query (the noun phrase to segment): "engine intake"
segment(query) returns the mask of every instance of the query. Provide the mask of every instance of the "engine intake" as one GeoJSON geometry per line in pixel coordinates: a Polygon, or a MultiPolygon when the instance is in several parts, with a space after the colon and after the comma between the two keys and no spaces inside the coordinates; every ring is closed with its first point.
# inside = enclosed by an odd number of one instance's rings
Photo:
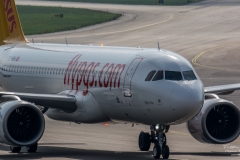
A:
{"type": "Polygon", "coordinates": [[[189,121],[188,120],[187,126],[189,131],[194,138],[199,141],[204,143],[221,144],[229,143],[233,141],[239,136],[240,132],[240,111],[238,107],[234,104],[233,103],[223,99],[207,99],[209,100],[205,100],[204,105],[202,109],[198,115],[189,121]]]}
{"type": "Polygon", "coordinates": [[[1,121],[0,128],[0,141],[3,143],[14,146],[29,146],[33,144],[37,143],[42,136],[45,128],[45,125],[44,118],[40,110],[34,105],[30,103],[22,101],[16,100],[18,101],[11,101],[5,102],[0,105],[0,111],[1,115],[0,120],[1,121]]]}

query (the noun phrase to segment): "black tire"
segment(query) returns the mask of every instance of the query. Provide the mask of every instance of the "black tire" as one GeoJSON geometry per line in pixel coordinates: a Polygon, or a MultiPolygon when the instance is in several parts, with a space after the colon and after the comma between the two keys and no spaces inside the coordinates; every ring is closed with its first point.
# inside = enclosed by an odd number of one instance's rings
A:
{"type": "Polygon", "coordinates": [[[167,139],[165,133],[163,133],[163,137],[165,140],[163,144],[164,147],[167,143],[167,139]]]}
{"type": "Polygon", "coordinates": [[[162,155],[163,159],[168,159],[169,158],[169,154],[170,154],[168,145],[164,145],[162,149],[162,155]]]}
{"type": "Polygon", "coordinates": [[[21,147],[16,147],[10,146],[10,149],[12,153],[19,153],[21,151],[21,147]]]}
{"type": "Polygon", "coordinates": [[[33,153],[37,151],[38,146],[37,142],[36,144],[30,146],[26,146],[26,150],[31,153],[33,153]]]}
{"type": "Polygon", "coordinates": [[[153,155],[154,159],[159,159],[161,154],[161,150],[159,145],[155,145],[153,149],[153,155]]]}
{"type": "Polygon", "coordinates": [[[139,149],[142,151],[149,151],[151,145],[151,141],[149,133],[147,133],[141,132],[139,136],[138,142],[139,146],[139,149]]]}

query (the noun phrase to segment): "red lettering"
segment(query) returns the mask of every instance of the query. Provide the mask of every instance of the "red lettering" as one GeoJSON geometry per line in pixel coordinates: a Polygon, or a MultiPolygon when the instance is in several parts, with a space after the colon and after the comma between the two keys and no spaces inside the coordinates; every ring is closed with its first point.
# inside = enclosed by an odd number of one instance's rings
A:
{"type": "Polygon", "coordinates": [[[17,24],[15,20],[13,9],[11,5],[11,0],[4,0],[5,6],[6,17],[9,23],[12,23],[8,26],[9,28],[9,32],[12,33],[13,33],[14,30],[17,26],[17,24]]]}
{"type": "Polygon", "coordinates": [[[88,64],[88,67],[86,69],[83,82],[84,82],[84,86],[86,86],[86,90],[88,91],[89,80],[92,68],[93,68],[95,63],[93,61],[92,64],[91,62],[89,66],[88,64]]]}
{"type": "Polygon", "coordinates": [[[13,13],[13,11],[11,7],[8,11],[7,9],[7,16],[8,22],[12,22],[14,19],[14,15],[12,14],[11,16],[11,13],[13,13]]]}
{"type": "Polygon", "coordinates": [[[9,30],[11,34],[12,32],[13,34],[14,28],[16,28],[16,22],[14,20],[11,24],[11,26],[9,26],[9,30]]]}
{"type": "Polygon", "coordinates": [[[111,76],[112,78],[112,73],[114,66],[114,64],[111,64],[106,71],[107,75],[108,74],[104,79],[104,87],[107,88],[110,82],[110,87],[112,87],[112,82],[111,78],[112,80],[111,76]],[[106,78],[107,82],[105,80],[106,78]]]}
{"type": "Polygon", "coordinates": [[[78,86],[80,86],[82,82],[83,78],[84,75],[85,77],[85,71],[87,64],[87,62],[83,62],[79,69],[79,71],[82,73],[78,75],[80,76],[77,76],[77,80],[75,81],[77,81],[76,85],[76,89],[78,90],[78,86]],[[84,66],[84,68],[82,67],[84,66]],[[83,71],[82,69],[83,68],[83,71]]]}
{"type": "Polygon", "coordinates": [[[81,62],[78,66],[78,67],[76,67],[78,63],[77,61],[74,65],[74,68],[72,70],[72,91],[74,89],[74,85],[75,79],[76,74],[77,74],[79,66],[83,63],[81,62]]]}
{"type": "Polygon", "coordinates": [[[114,63],[111,64],[107,63],[102,67],[100,71],[98,77],[98,81],[96,78],[96,71],[100,70],[96,68],[100,67],[100,62],[96,63],[92,61],[89,65],[87,62],[81,62],[81,64],[78,60],[82,55],[79,54],[74,57],[69,63],[66,70],[64,77],[64,84],[68,84],[69,86],[69,80],[71,75],[71,79],[72,91],[76,85],[76,91],[78,91],[79,85],[80,87],[83,82],[83,84],[86,88],[84,92],[83,91],[83,95],[86,95],[88,92],[90,86],[91,88],[94,84],[96,88],[99,83],[99,87],[105,87],[105,88],[109,87],[120,88],[121,75],[124,71],[126,65],[124,64],[117,64],[115,67],[114,63]],[[104,78],[103,79],[103,74],[105,74],[104,78]]]}
{"type": "Polygon", "coordinates": [[[116,85],[117,81],[117,77],[118,79],[118,89],[120,86],[121,74],[122,74],[124,70],[126,65],[124,63],[123,65],[120,64],[116,65],[116,66],[113,72],[117,75],[115,75],[114,84],[114,88],[117,87],[116,85]]]}
{"type": "MultiPolygon", "coordinates": [[[[94,67],[92,71],[93,75],[92,73],[92,83],[91,81],[89,85],[90,85],[91,88],[93,86],[96,74],[95,75],[95,71],[96,67],[100,65],[99,61],[94,67]]],[[[95,86],[97,86],[97,83],[95,83],[95,86]]],[[[96,80],[96,82],[97,82],[97,81],[96,80]]]]}
{"type": "Polygon", "coordinates": [[[102,74],[104,70],[109,64],[108,62],[102,69],[100,72],[99,76],[99,80],[98,83],[99,81],[99,86],[102,87],[101,78],[102,78],[102,74]]]}
{"type": "Polygon", "coordinates": [[[64,76],[64,84],[69,84],[71,71],[72,67],[82,55],[79,54],[75,56],[69,63],[64,76]]]}
{"type": "Polygon", "coordinates": [[[9,11],[8,10],[11,6],[11,0],[6,0],[4,1],[5,5],[5,11],[9,11]]]}

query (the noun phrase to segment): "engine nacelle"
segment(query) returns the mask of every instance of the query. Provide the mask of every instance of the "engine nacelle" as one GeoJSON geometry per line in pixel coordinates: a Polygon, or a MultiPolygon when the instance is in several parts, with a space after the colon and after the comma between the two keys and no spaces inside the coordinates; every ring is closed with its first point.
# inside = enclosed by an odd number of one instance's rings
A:
{"type": "Polygon", "coordinates": [[[38,142],[42,136],[44,132],[45,127],[45,123],[44,118],[39,108],[32,104],[24,101],[16,100],[11,100],[13,101],[4,102],[0,104],[0,142],[4,144],[15,146],[29,146],[34,144],[38,142]]]}
{"type": "Polygon", "coordinates": [[[202,109],[198,115],[192,119],[187,122],[187,126],[189,131],[194,138],[199,141],[203,143],[219,144],[223,144],[232,142],[233,141],[239,136],[240,132],[240,111],[238,107],[234,104],[233,103],[223,99],[216,98],[214,99],[208,99],[204,101],[204,104],[202,109]]]}

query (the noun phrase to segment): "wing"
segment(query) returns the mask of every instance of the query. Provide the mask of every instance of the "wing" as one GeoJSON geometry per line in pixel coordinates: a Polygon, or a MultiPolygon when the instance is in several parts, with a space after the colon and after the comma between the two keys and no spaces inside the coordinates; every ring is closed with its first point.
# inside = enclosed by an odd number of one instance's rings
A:
{"type": "Polygon", "coordinates": [[[54,108],[66,111],[67,112],[74,112],[77,108],[76,104],[76,100],[75,96],[69,95],[48,94],[42,94],[24,93],[5,92],[0,92],[0,101],[4,102],[5,101],[16,99],[19,99],[33,103],[37,105],[38,105],[50,108],[54,108]]]}
{"type": "Polygon", "coordinates": [[[205,93],[212,93],[220,95],[225,95],[233,93],[235,90],[239,90],[240,88],[240,83],[236,83],[238,84],[233,84],[223,85],[215,86],[205,87],[204,90],[205,93]]]}

